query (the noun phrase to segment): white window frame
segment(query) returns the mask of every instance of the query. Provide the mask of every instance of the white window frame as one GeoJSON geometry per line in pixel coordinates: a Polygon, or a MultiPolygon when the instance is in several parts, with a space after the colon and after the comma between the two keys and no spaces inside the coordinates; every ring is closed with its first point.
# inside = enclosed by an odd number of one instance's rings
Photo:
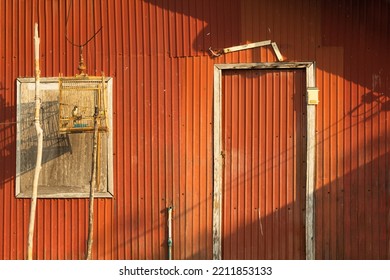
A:
{"type": "MultiPolygon", "coordinates": [[[[112,198],[114,195],[113,172],[113,123],[112,116],[113,108],[112,95],[113,89],[112,78],[108,77],[104,79],[107,84],[108,127],[109,127],[106,149],[107,158],[105,159],[108,165],[101,167],[107,169],[107,185],[105,190],[100,192],[95,192],[95,197],[100,198],[112,198]]],[[[20,124],[21,118],[21,108],[20,108],[22,93],[22,85],[27,83],[27,87],[31,90],[35,88],[35,78],[19,78],[16,80],[17,92],[17,130],[16,141],[17,139],[16,148],[16,168],[15,191],[16,198],[30,198],[31,194],[23,193],[21,186],[21,178],[22,174],[21,169],[21,146],[20,148],[21,138],[20,124]]],[[[38,198],[85,198],[89,197],[89,192],[77,192],[73,191],[56,193],[54,189],[52,193],[39,194],[39,188],[38,190],[38,198]]],[[[40,85],[42,90],[46,89],[50,90],[54,90],[58,89],[59,93],[59,79],[56,77],[42,77],[40,80],[40,85]]]]}

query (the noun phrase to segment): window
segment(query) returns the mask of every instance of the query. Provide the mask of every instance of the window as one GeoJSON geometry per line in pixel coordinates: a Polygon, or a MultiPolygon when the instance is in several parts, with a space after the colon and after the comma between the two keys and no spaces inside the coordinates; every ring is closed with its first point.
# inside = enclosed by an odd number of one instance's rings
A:
{"type": "MultiPolygon", "coordinates": [[[[43,133],[43,144],[42,167],[40,174],[38,186],[38,197],[55,198],[71,198],[88,197],[92,171],[93,133],[82,131],[78,133],[65,133],[59,129],[60,120],[59,115],[60,108],[63,104],[59,103],[59,78],[40,78],[40,87],[42,99],[40,118],[43,133]]],[[[34,124],[35,96],[35,80],[31,78],[18,78],[17,83],[17,148],[16,171],[16,197],[21,198],[31,197],[31,193],[36,161],[37,143],[37,138],[34,124]]],[[[107,105],[107,122],[108,130],[99,132],[98,157],[97,188],[95,192],[95,197],[113,197],[113,172],[112,121],[112,78],[105,78],[107,105]]]]}

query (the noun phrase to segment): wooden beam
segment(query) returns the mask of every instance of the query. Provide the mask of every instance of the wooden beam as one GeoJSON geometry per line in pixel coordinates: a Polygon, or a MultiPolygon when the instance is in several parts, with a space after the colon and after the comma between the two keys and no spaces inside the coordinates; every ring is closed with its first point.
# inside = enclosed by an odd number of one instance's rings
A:
{"type": "Polygon", "coordinates": [[[233,52],[238,51],[250,49],[258,47],[266,46],[271,44],[271,40],[265,40],[267,41],[263,41],[242,45],[226,48],[223,49],[222,52],[225,53],[233,52]]]}
{"type": "Polygon", "coordinates": [[[282,56],[278,47],[276,43],[275,42],[271,42],[273,43],[271,44],[274,51],[277,57],[278,61],[283,61],[283,56],[282,56]]]}
{"type": "Polygon", "coordinates": [[[246,70],[253,69],[307,69],[308,65],[312,65],[312,62],[271,62],[269,63],[245,63],[223,64],[215,64],[215,65],[218,69],[225,70],[237,70],[242,69],[246,70]]]}
{"type": "Polygon", "coordinates": [[[217,67],[214,67],[214,182],[213,205],[213,259],[220,260],[222,257],[222,185],[223,168],[222,147],[222,88],[221,84],[222,78],[222,70],[217,67]]]}
{"type": "Polygon", "coordinates": [[[223,50],[213,51],[210,46],[209,50],[210,52],[213,57],[217,57],[227,53],[233,52],[250,49],[266,46],[271,45],[277,57],[278,61],[283,61],[283,58],[277,45],[275,42],[271,42],[271,40],[265,40],[267,41],[263,41],[246,44],[242,45],[234,46],[222,49],[223,50]]]}
{"type": "MultiPolygon", "coordinates": [[[[316,159],[315,155],[316,151],[316,104],[309,104],[308,94],[307,96],[307,150],[306,185],[306,259],[311,260],[315,260],[315,207],[314,203],[315,199],[315,177],[316,159]]],[[[307,88],[315,87],[315,64],[313,63],[307,67],[306,74],[306,78],[307,88]]]]}

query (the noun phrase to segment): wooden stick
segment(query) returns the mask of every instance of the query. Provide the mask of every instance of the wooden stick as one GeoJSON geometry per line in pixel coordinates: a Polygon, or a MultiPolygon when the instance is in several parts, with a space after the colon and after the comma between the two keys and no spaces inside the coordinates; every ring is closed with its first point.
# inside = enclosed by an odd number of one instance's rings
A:
{"type": "Polygon", "coordinates": [[[90,188],[90,193],[89,216],[89,223],[88,232],[87,247],[86,260],[90,260],[92,255],[93,235],[93,231],[94,209],[94,191],[96,184],[96,177],[98,176],[97,171],[97,164],[98,142],[98,112],[99,114],[98,109],[99,108],[95,107],[94,124],[93,147],[93,151],[92,158],[93,156],[92,168],[92,172],[90,188]]]}
{"type": "Polygon", "coordinates": [[[40,82],[39,54],[39,49],[40,39],[38,35],[38,24],[35,23],[34,45],[35,55],[35,115],[34,122],[36,130],[38,142],[37,145],[37,153],[36,164],[33,182],[32,195],[30,213],[30,217],[28,233],[27,254],[27,259],[32,261],[33,243],[33,238],[35,222],[36,210],[38,188],[39,174],[40,174],[42,157],[43,143],[43,131],[40,124],[40,109],[41,105],[40,82]]]}

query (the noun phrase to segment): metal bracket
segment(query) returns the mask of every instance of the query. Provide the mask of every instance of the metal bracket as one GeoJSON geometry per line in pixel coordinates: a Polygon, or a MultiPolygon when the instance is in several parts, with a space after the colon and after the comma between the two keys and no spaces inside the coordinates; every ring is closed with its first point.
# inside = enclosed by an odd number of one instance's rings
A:
{"type": "Polygon", "coordinates": [[[235,46],[214,51],[210,46],[209,50],[212,57],[218,57],[224,54],[232,52],[250,49],[271,45],[275,53],[278,60],[279,61],[283,61],[283,56],[282,56],[276,43],[275,42],[271,42],[271,40],[265,40],[267,41],[262,41],[243,45],[235,46]]]}

